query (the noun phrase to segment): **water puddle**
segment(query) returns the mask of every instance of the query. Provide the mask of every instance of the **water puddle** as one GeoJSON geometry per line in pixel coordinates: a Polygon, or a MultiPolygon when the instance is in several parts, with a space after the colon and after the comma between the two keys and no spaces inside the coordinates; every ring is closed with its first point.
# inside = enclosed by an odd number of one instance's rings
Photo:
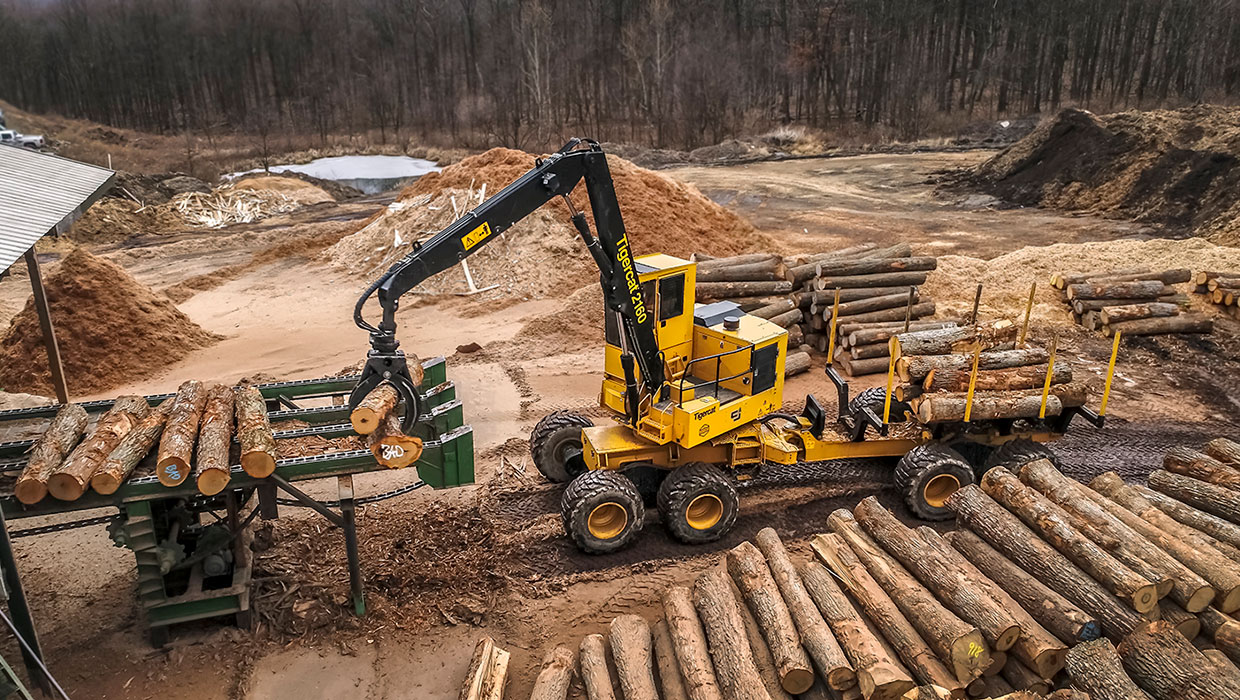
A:
{"type": "MultiPolygon", "coordinates": [[[[366,194],[376,194],[403,186],[430,172],[437,172],[441,169],[435,162],[406,156],[374,155],[350,155],[320,158],[304,164],[274,165],[268,169],[273,174],[288,172],[302,173],[316,178],[337,182],[357,189],[366,194]]],[[[262,171],[261,168],[255,170],[231,174],[230,179],[262,171]]]]}

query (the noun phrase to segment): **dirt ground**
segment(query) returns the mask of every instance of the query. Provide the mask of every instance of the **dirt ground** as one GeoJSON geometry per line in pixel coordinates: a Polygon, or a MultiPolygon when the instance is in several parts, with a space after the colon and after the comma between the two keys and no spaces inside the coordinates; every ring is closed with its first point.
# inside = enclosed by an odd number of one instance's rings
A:
{"type": "MultiPolygon", "coordinates": [[[[827,514],[873,492],[897,512],[903,508],[886,484],[890,463],[862,462],[768,470],[743,488],[739,527],[724,541],[698,549],[676,544],[651,516],[637,546],[612,556],[580,555],[558,529],[559,489],[534,479],[524,438],[540,416],[567,407],[603,418],[594,403],[603,355],[596,349],[555,352],[509,344],[527,320],[558,310],[556,301],[534,300],[488,310],[485,297],[439,301],[413,296],[399,311],[402,347],[423,357],[445,355],[476,438],[478,486],[438,493],[423,490],[361,509],[361,538],[386,543],[398,513],[442,513],[445,506],[473,505],[483,516],[468,527],[486,527],[500,551],[522,565],[483,591],[451,588],[419,594],[382,579],[388,556],[378,551],[362,563],[371,584],[371,615],[356,621],[334,609],[334,625],[291,638],[270,627],[251,635],[212,621],[176,629],[169,648],[150,649],[135,596],[132,554],[114,547],[100,526],[16,540],[19,564],[51,667],[73,698],[275,699],[315,697],[454,699],[477,638],[488,633],[513,653],[508,697],[527,696],[542,655],[559,642],[575,646],[622,612],[656,615],[659,593],[670,584],[689,582],[728,547],[771,525],[803,556],[808,535],[822,530],[827,514]],[[483,346],[483,352],[457,353],[469,342],[483,346]]],[[[383,197],[343,204],[325,203],[277,219],[205,233],[147,236],[94,250],[158,290],[200,278],[177,307],[221,341],[108,394],[169,391],[186,378],[227,382],[254,375],[293,379],[329,375],[364,358],[368,338],[351,323],[352,307],[363,283],[325,265],[312,251],[264,257],[264,251],[330,222],[365,220],[388,202],[383,197]]],[[[1005,209],[987,197],[938,197],[931,181],[938,172],[975,163],[988,154],[976,152],[816,159],[665,171],[746,217],[789,251],[837,248],[856,241],[911,242],[915,251],[991,258],[1023,247],[1147,236],[1158,230],[1123,222],[1030,209],[1005,209]]],[[[1208,341],[1138,340],[1124,350],[1104,431],[1080,425],[1058,448],[1070,473],[1082,477],[1113,468],[1132,475],[1149,470],[1164,448],[1217,435],[1240,436],[1240,349],[1232,323],[1208,341]]],[[[1062,350],[1086,373],[1104,373],[1110,342],[1059,326],[1062,350]]],[[[835,394],[818,360],[810,373],[789,380],[784,399],[798,411],[806,393],[814,393],[833,411],[835,394]]],[[[0,280],[0,325],[17,312],[29,291],[25,278],[0,280]]],[[[357,492],[371,495],[414,480],[414,473],[391,472],[358,477],[357,492]]],[[[311,535],[321,520],[285,507],[277,530],[311,535]]],[[[328,572],[332,596],[347,589],[342,549],[328,572]]],[[[307,489],[330,497],[332,484],[307,489]]],[[[879,383],[874,376],[855,383],[859,389],[879,383]]],[[[1036,324],[1035,335],[1053,328],[1036,324]]]]}

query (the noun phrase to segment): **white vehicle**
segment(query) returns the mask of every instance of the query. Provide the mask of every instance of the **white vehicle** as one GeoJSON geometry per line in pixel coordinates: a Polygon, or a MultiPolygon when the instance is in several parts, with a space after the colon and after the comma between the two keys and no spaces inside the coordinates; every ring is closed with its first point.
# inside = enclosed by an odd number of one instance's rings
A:
{"type": "Polygon", "coordinates": [[[46,141],[44,137],[39,135],[27,135],[21,134],[13,130],[0,130],[0,144],[26,147],[34,149],[42,148],[46,146],[46,141]]]}

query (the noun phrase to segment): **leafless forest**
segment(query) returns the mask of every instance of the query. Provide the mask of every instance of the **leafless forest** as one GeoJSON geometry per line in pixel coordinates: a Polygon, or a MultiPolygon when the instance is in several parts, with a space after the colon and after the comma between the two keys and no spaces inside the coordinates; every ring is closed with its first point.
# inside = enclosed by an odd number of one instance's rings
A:
{"type": "Polygon", "coordinates": [[[1228,0],[393,0],[2,0],[0,12],[0,94],[27,108],[153,131],[233,129],[319,134],[378,129],[384,139],[413,136],[462,144],[539,144],[567,130],[670,147],[693,147],[782,124],[859,131],[886,138],[917,138],[968,120],[1040,112],[1069,103],[1100,110],[1233,100],[1240,81],[1240,3],[1228,0]]]}

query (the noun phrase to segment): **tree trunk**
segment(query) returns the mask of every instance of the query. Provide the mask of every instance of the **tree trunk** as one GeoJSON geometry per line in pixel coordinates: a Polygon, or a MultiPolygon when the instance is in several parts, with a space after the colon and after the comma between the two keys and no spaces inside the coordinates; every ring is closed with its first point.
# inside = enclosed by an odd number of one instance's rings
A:
{"type": "MultiPolygon", "coordinates": [[[[879,343],[886,344],[890,338],[904,331],[902,322],[892,322],[887,328],[858,328],[853,330],[850,324],[842,324],[837,327],[841,335],[847,335],[849,346],[869,345],[879,343]]],[[[910,331],[931,330],[955,327],[959,324],[955,321],[912,321],[910,325],[910,331]]]]}
{"type": "Polygon", "coordinates": [[[93,430],[48,477],[46,484],[48,492],[54,497],[63,501],[77,500],[88,488],[92,477],[111,453],[121,442],[149,413],[150,409],[145,399],[139,396],[123,396],[115,400],[112,406],[97,422],[93,430]]]}
{"type": "Polygon", "coordinates": [[[713,282],[759,281],[782,281],[789,280],[786,276],[789,272],[780,260],[775,259],[771,261],[728,266],[716,267],[698,270],[696,279],[698,283],[713,282]]]}
{"type": "Polygon", "coordinates": [[[264,478],[273,473],[276,467],[276,452],[274,436],[271,428],[264,398],[256,387],[245,385],[238,389],[235,398],[237,432],[241,455],[241,465],[247,474],[256,478],[264,478]]]}
{"type": "Polygon", "coordinates": [[[1049,688],[1047,681],[1016,658],[1010,657],[999,673],[1013,688],[1030,692],[1038,696],[1043,696],[1048,692],[1049,688]]]}
{"type": "MultiPolygon", "coordinates": [[[[1038,418],[1042,404],[1041,391],[1034,394],[1026,392],[1015,395],[1004,393],[974,393],[970,421],[1018,418],[1038,418]]],[[[967,394],[923,394],[912,403],[918,419],[923,423],[954,422],[964,421],[968,399],[967,394]]],[[[1063,405],[1055,394],[1051,393],[1046,400],[1046,416],[1057,416],[1063,411],[1063,405]]]]}
{"type": "Polygon", "coordinates": [[[908,257],[887,259],[866,258],[858,260],[847,260],[839,261],[825,260],[818,263],[817,277],[868,275],[878,273],[911,272],[920,271],[931,271],[937,269],[937,259],[933,257],[908,257]]]}
{"type": "Polygon", "coordinates": [[[654,654],[657,667],[662,700],[689,700],[666,619],[660,618],[655,623],[652,628],[654,654]]]}
{"type": "Polygon", "coordinates": [[[979,343],[984,350],[1015,341],[1020,328],[1009,320],[999,320],[987,326],[969,326],[903,333],[896,335],[900,356],[915,355],[938,355],[970,351],[979,343]]]}
{"type": "Polygon", "coordinates": [[[778,281],[743,281],[721,282],[701,282],[696,285],[696,295],[698,300],[712,299],[717,300],[730,299],[740,297],[749,297],[782,294],[793,292],[793,283],[785,280],[778,281]]]}
{"type": "Polygon", "coordinates": [[[1098,495],[1095,501],[1208,581],[1216,591],[1215,604],[1226,612],[1240,609],[1240,576],[1233,561],[1210,545],[1202,536],[1167,516],[1126,485],[1114,472],[1107,472],[1091,481],[1090,486],[1098,495]]]}
{"type": "Polygon", "coordinates": [[[125,437],[112,451],[92,476],[90,484],[92,489],[101,494],[108,495],[116,492],[129,477],[138,463],[149,453],[161,434],[174,400],[167,399],[149,413],[125,437]]]}
{"type": "Polygon", "coordinates": [[[1140,319],[1176,316],[1180,311],[1179,306],[1171,303],[1155,302],[1140,304],[1132,304],[1104,307],[1099,312],[1102,324],[1110,324],[1140,319]]]}
{"type": "Polygon", "coordinates": [[[814,672],[807,653],[801,645],[799,636],[791,615],[760,551],[749,542],[743,542],[727,553],[727,569],[737,584],[748,606],[758,621],[776,663],[782,686],[789,693],[802,693],[812,685],[814,672]]]}
{"type": "Polygon", "coordinates": [[[1207,455],[1185,447],[1172,447],[1166,454],[1163,461],[1163,470],[1234,490],[1240,490],[1240,472],[1207,455]]]}
{"type": "Polygon", "coordinates": [[[1129,485],[1151,503],[1178,522],[1201,532],[1219,541],[1240,547],[1240,526],[1219,517],[1189,506],[1169,496],[1140,485],[1129,485]]]}
{"type": "MultiPolygon", "coordinates": [[[[909,290],[892,294],[872,297],[853,301],[843,302],[839,305],[838,316],[842,319],[860,316],[867,313],[893,309],[905,309],[909,303],[909,290]]],[[[824,319],[829,322],[835,309],[832,305],[828,305],[823,313],[824,319]]],[[[914,290],[913,295],[913,303],[915,308],[919,300],[918,294],[914,290]]]]}
{"type": "MultiPolygon", "coordinates": [[[[860,313],[840,318],[860,323],[879,322],[902,322],[906,317],[913,320],[934,315],[936,311],[935,303],[930,301],[915,304],[910,311],[903,306],[864,313],[860,313]]],[[[831,308],[823,312],[824,321],[829,324],[831,320],[831,308]]]]}
{"type": "Polygon", "coordinates": [[[1138,612],[1146,612],[1156,607],[1158,596],[1155,585],[1117,560],[1073,527],[1063,515],[1063,510],[1032,489],[1023,485],[1007,468],[997,467],[988,471],[981,480],[981,487],[984,492],[1015,514],[1046,541],[1115,595],[1126,601],[1138,612]]]}
{"type": "Polygon", "coordinates": [[[88,419],[85,409],[76,404],[66,404],[60,408],[47,429],[35,442],[28,455],[27,462],[15,484],[15,495],[22,504],[31,505],[43,499],[47,492],[47,482],[52,473],[61,465],[83,435],[88,419]]]}
{"type": "Polygon", "coordinates": [[[798,307],[791,310],[775,316],[767,320],[785,329],[795,324],[803,321],[804,313],[798,307]]]}
{"type": "Polygon", "coordinates": [[[819,276],[814,279],[814,289],[824,291],[837,289],[845,289],[885,287],[901,287],[918,286],[925,283],[928,275],[924,272],[890,272],[853,276],[841,275],[819,276]]]}
{"type": "MultiPolygon", "coordinates": [[[[897,361],[897,372],[903,382],[923,382],[932,371],[971,371],[973,360],[972,354],[949,354],[947,355],[903,356],[897,361]]],[[[978,360],[979,370],[997,370],[1030,365],[1045,365],[1048,361],[1048,352],[1041,348],[1026,348],[1012,350],[985,352],[980,353],[978,360]]]]}
{"type": "MultiPolygon", "coordinates": [[[[739,589],[729,576],[728,580],[745,628],[745,633],[755,665],[766,689],[772,700],[793,700],[794,696],[784,690],[771,650],[764,640],[760,625],[746,605],[739,589]]],[[[726,572],[726,563],[721,561],[720,565],[726,572]]]]}
{"type": "Polygon", "coordinates": [[[836,359],[847,376],[852,377],[874,374],[887,371],[889,367],[890,358],[886,357],[882,357],[858,360],[854,360],[846,356],[836,359]]]}
{"type": "Polygon", "coordinates": [[[766,305],[747,313],[751,315],[767,319],[774,317],[797,308],[797,305],[788,297],[774,303],[766,305]]]}
{"type": "Polygon", "coordinates": [[[803,335],[799,326],[793,324],[788,330],[787,341],[789,347],[796,347],[802,344],[803,340],[803,335]]]}
{"type": "Polygon", "coordinates": [[[1043,678],[1053,678],[1062,668],[1067,647],[1039,623],[1004,589],[985,575],[959,552],[954,549],[934,530],[926,526],[917,527],[916,533],[920,540],[963,573],[967,580],[974,581],[996,604],[1013,617],[1021,631],[1020,637],[1010,650],[1010,654],[1037,672],[1043,678]]]}
{"type": "Polygon", "coordinates": [[[1201,623],[1197,615],[1189,612],[1178,604],[1169,599],[1160,601],[1159,608],[1161,619],[1171,623],[1175,628],[1189,640],[1195,639],[1201,631],[1201,623]]]}
{"type": "Polygon", "coordinates": [[[957,695],[963,693],[963,685],[934,653],[879,584],[873,579],[849,546],[836,534],[817,535],[812,546],[818,556],[835,575],[893,648],[905,665],[919,682],[941,686],[953,691],[957,695]]]}
{"type": "MultiPolygon", "coordinates": [[[[864,287],[839,289],[839,299],[841,304],[893,295],[904,295],[906,303],[909,287],[905,286],[896,286],[892,287],[864,287]]],[[[813,291],[805,294],[802,299],[802,306],[809,306],[819,314],[833,309],[837,289],[823,289],[813,291]]],[[[926,323],[940,324],[943,322],[935,321],[926,323]]],[[[845,317],[840,323],[848,321],[845,317]]]]}
{"type": "Polygon", "coordinates": [[[696,268],[699,274],[704,270],[712,270],[744,265],[750,265],[762,263],[773,264],[781,263],[782,259],[778,254],[770,253],[754,253],[727,257],[698,260],[695,255],[696,268]]]}
{"type": "Polygon", "coordinates": [[[1200,613],[1199,619],[1203,633],[1212,640],[1217,648],[1225,653],[1233,662],[1240,663],[1240,622],[1214,608],[1210,607],[1200,613]]]}
{"type": "Polygon", "coordinates": [[[858,360],[879,357],[885,358],[889,357],[890,351],[887,343],[880,342],[868,345],[854,346],[847,352],[851,359],[858,360]]]}
{"type": "Polygon", "coordinates": [[[788,377],[803,373],[809,370],[811,366],[811,358],[808,352],[794,352],[786,355],[784,375],[788,377]]]}
{"type": "MultiPolygon", "coordinates": [[[[993,370],[978,370],[975,387],[975,391],[1006,391],[1042,388],[1046,379],[1047,365],[1040,364],[993,370]]],[[[951,369],[932,369],[922,384],[925,391],[967,392],[973,369],[969,366],[951,369]]],[[[1067,362],[1058,362],[1053,367],[1051,381],[1052,385],[1071,382],[1073,377],[1071,367],[1067,362]]]]}
{"type": "Polygon", "coordinates": [[[1091,700],[1150,700],[1149,696],[1135,684],[1125,671],[1113,644],[1108,639],[1099,639],[1077,645],[1068,652],[1065,670],[1073,686],[1090,694],[1091,700]]]}
{"type": "Polygon", "coordinates": [[[1224,518],[1233,523],[1240,524],[1240,495],[1233,490],[1187,477],[1174,474],[1161,470],[1156,470],[1150,474],[1147,482],[1150,488],[1189,505],[1224,518]]]}
{"type": "MultiPolygon", "coordinates": [[[[706,634],[718,684],[729,700],[771,700],[754,663],[751,649],[747,641],[742,617],[725,572],[719,569],[711,569],[699,576],[694,585],[693,592],[694,603],[706,634]]],[[[812,686],[812,670],[809,681],[812,686]]]]}
{"type": "Polygon", "coordinates": [[[573,675],[574,661],[574,656],[570,649],[563,645],[559,645],[550,651],[544,660],[543,667],[536,679],[529,700],[566,700],[573,675]]]}
{"type": "Polygon", "coordinates": [[[213,385],[208,392],[199,432],[196,459],[197,488],[203,495],[214,495],[223,490],[231,480],[230,455],[233,435],[234,407],[234,392],[230,386],[213,385]]]}
{"type": "Polygon", "coordinates": [[[1234,441],[1226,438],[1215,438],[1206,443],[1204,448],[1206,453],[1223,463],[1235,469],[1240,469],[1240,443],[1234,441]]]}
{"type": "Polygon", "coordinates": [[[1099,312],[1105,309],[1123,306],[1154,304],[1171,304],[1183,310],[1191,305],[1188,295],[1168,292],[1154,299],[1114,299],[1092,300],[1078,299],[1070,302],[1071,309],[1080,315],[1089,312],[1099,312]]]}
{"type": "Polygon", "coordinates": [[[828,517],[828,527],[850,546],[857,558],[886,593],[892,598],[908,620],[960,681],[966,683],[981,674],[990,661],[990,652],[980,631],[962,620],[946,608],[911,574],[877,545],[860,527],[851,513],[845,509],[838,509],[828,517]]]}
{"type": "Polygon", "coordinates": [[[423,451],[423,442],[421,438],[408,436],[402,432],[400,415],[389,413],[384,419],[381,427],[366,436],[365,443],[379,464],[390,469],[401,469],[415,463],[423,451]]]}
{"type": "Polygon", "coordinates": [[[1240,288],[1240,277],[1228,276],[1221,276],[1207,280],[1207,289],[1214,291],[1220,289],[1231,289],[1240,288]]]}
{"type": "Polygon", "coordinates": [[[773,578],[795,624],[801,641],[809,655],[823,674],[831,687],[838,690],[846,689],[856,684],[855,674],[830,628],[808,593],[781,540],[775,530],[765,527],[755,535],[754,541],[765,557],[773,578]]]}
{"type": "Polygon", "coordinates": [[[159,481],[167,487],[179,486],[190,474],[190,463],[198,433],[202,413],[205,407],[207,395],[201,382],[190,380],[183,383],[178,390],[163,432],[158,450],[156,470],[159,481]]]}
{"type": "Polygon", "coordinates": [[[957,516],[957,520],[1013,561],[1095,617],[1109,636],[1122,637],[1144,621],[1141,617],[1055,549],[1041,539],[1012,514],[973,484],[957,490],[947,501],[947,505],[957,516]]]}
{"type": "Polygon", "coordinates": [[[507,679],[507,675],[510,653],[496,646],[493,639],[485,635],[477,644],[467,673],[465,682],[458,696],[458,700],[498,700],[502,697],[507,679]]]}
{"type": "Polygon", "coordinates": [[[1194,612],[1201,610],[1213,600],[1215,592],[1208,582],[1148,539],[1100,506],[1086,491],[1087,487],[1063,475],[1047,460],[1040,460],[1023,466],[1020,476],[1023,481],[1035,488],[1051,501],[1086,520],[1119,544],[1110,550],[1117,558],[1151,581],[1169,579],[1172,583],[1170,594],[1172,600],[1194,612]]]}
{"type": "Polygon", "coordinates": [[[599,634],[591,634],[584,637],[580,644],[578,656],[579,671],[589,700],[616,700],[612,678],[608,668],[606,647],[603,636],[599,634]]]}
{"type": "Polygon", "coordinates": [[[1225,675],[1213,671],[1213,664],[1166,622],[1153,622],[1129,635],[1117,648],[1127,674],[1157,700],[1215,700],[1240,697],[1240,683],[1225,675]]]}
{"type": "Polygon", "coordinates": [[[1154,299],[1164,293],[1165,285],[1160,281],[1139,281],[1100,283],[1083,283],[1068,285],[1066,289],[1068,300],[1086,299],[1154,299]]]}
{"type": "Polygon", "coordinates": [[[1187,334],[1207,334],[1213,331],[1213,322],[1211,318],[1193,314],[1182,314],[1177,316],[1158,318],[1141,319],[1106,325],[1102,329],[1109,338],[1116,332],[1121,332],[1124,336],[1172,334],[1180,333],[1187,334]]]}
{"type": "Polygon", "coordinates": [[[944,539],[1015,600],[1039,623],[1063,642],[1069,645],[1098,638],[1102,632],[1099,622],[1092,616],[1005,557],[972,532],[963,529],[944,534],[944,539]]]}
{"type": "Polygon", "coordinates": [[[391,384],[384,382],[372,389],[352,411],[350,415],[350,421],[355,432],[360,435],[369,435],[380,428],[386,416],[393,412],[400,400],[400,396],[396,388],[391,384]]]}
{"type": "Polygon", "coordinates": [[[801,567],[800,572],[807,590],[840,642],[856,670],[858,685],[863,696],[869,700],[894,700],[916,686],[914,682],[885,650],[826,570],[820,564],[810,561],[801,567]]]}
{"type": "Polygon", "coordinates": [[[623,693],[624,700],[659,700],[653,674],[652,639],[650,627],[644,619],[637,615],[628,614],[619,616],[611,621],[609,639],[620,687],[623,693]]]}
{"type": "Polygon", "coordinates": [[[668,628],[673,644],[687,697],[691,700],[723,700],[708,650],[706,636],[693,604],[689,589],[682,586],[672,586],[664,596],[664,609],[668,628]]]}
{"type": "Polygon", "coordinates": [[[1142,274],[1151,272],[1148,267],[1130,267],[1102,273],[1096,272],[1068,274],[1053,274],[1051,280],[1052,286],[1058,289],[1065,289],[1068,285],[1086,282],[1095,279],[1130,274],[1142,274]]]}
{"type": "Polygon", "coordinates": [[[982,583],[969,577],[966,572],[935,549],[927,546],[914,532],[902,524],[872,496],[867,496],[854,509],[854,516],[868,534],[911,572],[951,610],[980,631],[993,650],[1005,651],[1011,648],[1021,635],[1021,629],[1014,618],[986,593],[982,583]]]}

